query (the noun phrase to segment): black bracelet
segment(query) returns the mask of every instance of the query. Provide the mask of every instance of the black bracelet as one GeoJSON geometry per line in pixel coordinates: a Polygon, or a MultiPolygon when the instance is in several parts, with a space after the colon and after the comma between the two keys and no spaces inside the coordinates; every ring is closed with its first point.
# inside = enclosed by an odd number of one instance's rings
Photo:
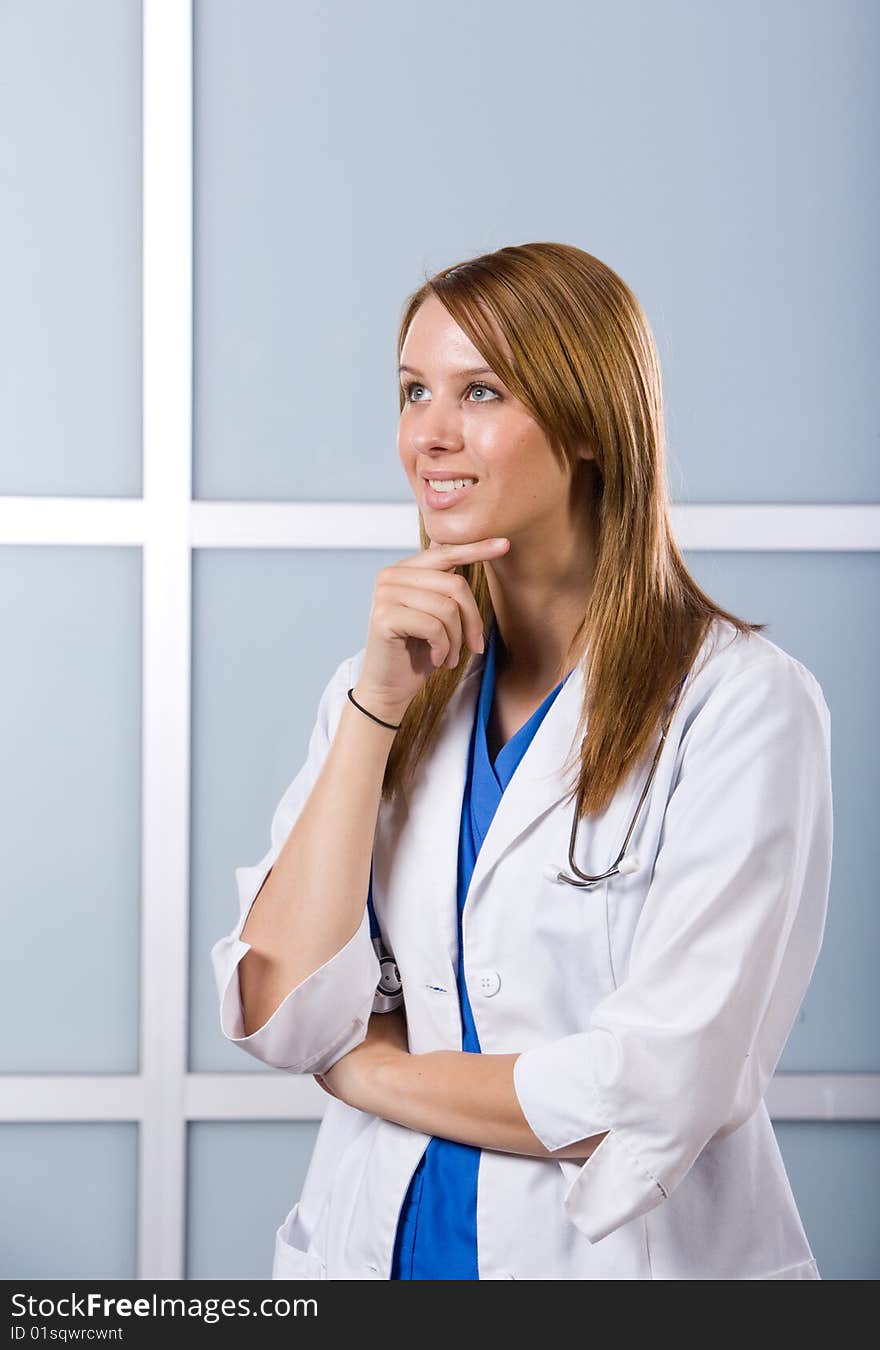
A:
{"type": "Polygon", "coordinates": [[[401,724],[395,725],[382,720],[371,713],[356,701],[353,696],[353,687],[348,689],[348,698],[359,710],[376,722],[390,729],[398,730],[401,724]]]}

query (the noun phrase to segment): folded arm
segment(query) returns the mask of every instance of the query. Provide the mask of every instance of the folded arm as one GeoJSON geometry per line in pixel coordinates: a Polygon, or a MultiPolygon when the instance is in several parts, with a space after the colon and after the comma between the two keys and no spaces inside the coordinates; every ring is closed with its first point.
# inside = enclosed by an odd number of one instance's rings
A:
{"type": "Polygon", "coordinates": [[[383,1117],[418,1130],[474,1146],[534,1156],[586,1160],[601,1141],[605,1133],[592,1135],[551,1153],[532,1130],[522,1110],[514,1087],[513,1066],[519,1054],[483,1054],[442,1050],[419,1054],[399,1055],[387,1058],[376,1077],[376,1092],[383,1117]]]}
{"type": "Polygon", "coordinates": [[[658,851],[622,982],[593,1007],[588,1026],[561,1037],[540,1039],[519,1054],[485,1055],[448,1051],[389,1056],[375,1074],[366,1074],[367,1109],[410,1127],[477,1146],[554,1158],[566,1174],[563,1210],[592,1243],[669,1199],[707,1145],[735,1131],[758,1109],[803,1001],[821,947],[829,892],[833,830],[830,764],[830,714],[817,680],[798,662],[770,656],[723,680],[696,713],[681,739],[679,768],[665,811],[658,851]]]}
{"type": "Polygon", "coordinates": [[[521,1108],[514,1085],[513,1067],[518,1054],[486,1054],[441,1050],[413,1055],[406,1048],[405,1023],[401,1013],[373,1014],[366,1039],[322,1075],[324,1085],[332,1093],[357,1108],[406,1127],[473,1146],[541,1157],[586,1160],[605,1136],[600,1132],[551,1152],[533,1132],[521,1108]]]}

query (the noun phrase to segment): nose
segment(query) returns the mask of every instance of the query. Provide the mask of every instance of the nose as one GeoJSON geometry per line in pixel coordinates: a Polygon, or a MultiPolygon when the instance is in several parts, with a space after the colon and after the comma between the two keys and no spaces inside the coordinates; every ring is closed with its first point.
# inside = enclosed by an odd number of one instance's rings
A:
{"type": "Polygon", "coordinates": [[[418,416],[411,421],[404,431],[406,439],[413,450],[419,453],[425,453],[436,449],[441,450],[457,451],[462,449],[463,443],[460,415],[454,406],[445,405],[439,400],[434,400],[427,406],[423,405],[419,407],[418,416]]]}

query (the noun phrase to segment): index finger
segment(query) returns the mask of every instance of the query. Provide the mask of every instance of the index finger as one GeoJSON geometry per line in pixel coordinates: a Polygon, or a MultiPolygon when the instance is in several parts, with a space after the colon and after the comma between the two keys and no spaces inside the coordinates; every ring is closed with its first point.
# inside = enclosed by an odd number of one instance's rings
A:
{"type": "Polygon", "coordinates": [[[460,565],[501,555],[508,549],[510,541],[505,537],[495,537],[458,544],[436,543],[432,540],[427,549],[404,560],[401,565],[405,566],[450,569],[460,565]]]}

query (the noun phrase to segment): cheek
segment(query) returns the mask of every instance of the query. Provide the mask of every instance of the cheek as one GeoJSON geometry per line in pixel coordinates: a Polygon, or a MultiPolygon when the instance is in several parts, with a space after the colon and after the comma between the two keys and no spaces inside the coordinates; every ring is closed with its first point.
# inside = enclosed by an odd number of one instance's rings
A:
{"type": "Polygon", "coordinates": [[[482,466],[484,472],[490,479],[511,485],[521,478],[528,463],[528,456],[515,432],[509,431],[500,423],[490,428],[483,427],[480,434],[475,434],[471,442],[475,463],[482,466]]]}
{"type": "Polygon", "coordinates": [[[544,498],[553,487],[541,451],[523,438],[493,439],[492,447],[487,447],[481,457],[491,480],[498,484],[503,484],[505,493],[521,500],[532,500],[537,497],[544,498]]]}
{"type": "Polygon", "coordinates": [[[533,476],[546,477],[549,448],[542,434],[531,419],[524,419],[522,415],[510,410],[500,411],[491,418],[487,414],[484,421],[472,428],[474,444],[490,468],[511,475],[522,475],[528,472],[533,476]]]}
{"type": "Polygon", "coordinates": [[[406,474],[411,480],[415,478],[416,464],[416,458],[415,454],[407,445],[404,437],[399,432],[397,440],[397,448],[398,458],[402,468],[406,474]]]}

